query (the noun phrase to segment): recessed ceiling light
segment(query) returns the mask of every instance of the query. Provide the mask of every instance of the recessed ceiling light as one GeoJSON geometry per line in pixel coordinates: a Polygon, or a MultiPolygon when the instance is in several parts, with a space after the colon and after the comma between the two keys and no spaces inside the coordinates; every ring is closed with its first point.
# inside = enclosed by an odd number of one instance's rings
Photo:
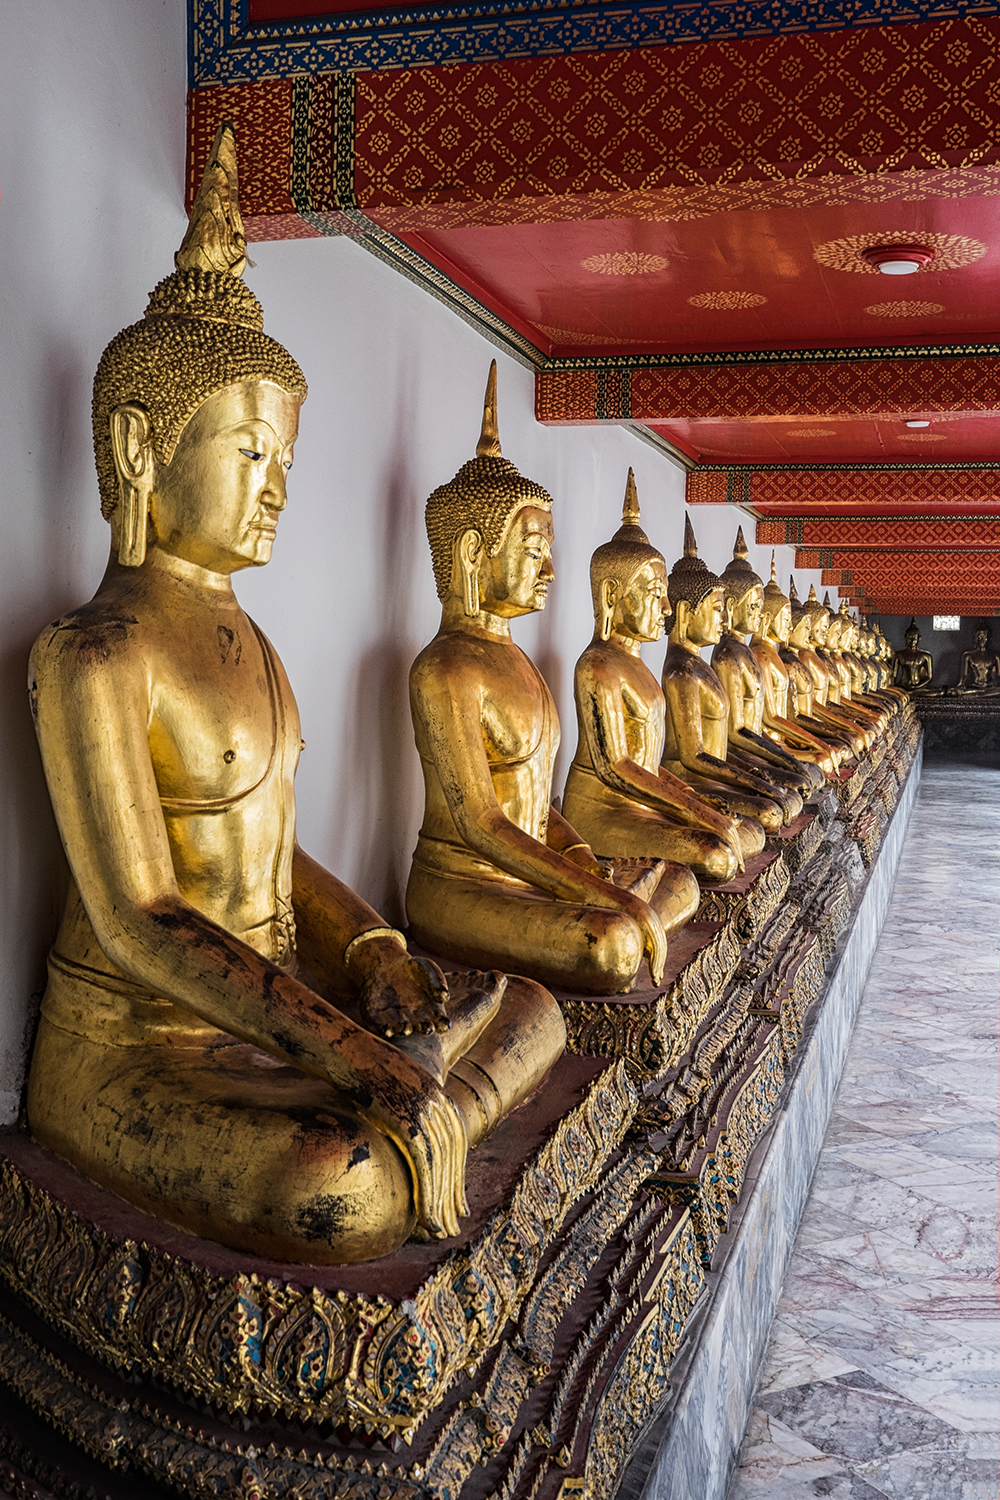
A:
{"type": "Polygon", "coordinates": [[[933,250],[918,246],[897,244],[871,247],[862,251],[862,259],[883,274],[892,275],[907,275],[916,273],[925,267],[933,258],[934,254],[933,250]]]}
{"type": "Polygon", "coordinates": [[[907,420],[905,424],[907,428],[914,429],[928,428],[931,424],[929,420],[918,419],[907,420]]]}

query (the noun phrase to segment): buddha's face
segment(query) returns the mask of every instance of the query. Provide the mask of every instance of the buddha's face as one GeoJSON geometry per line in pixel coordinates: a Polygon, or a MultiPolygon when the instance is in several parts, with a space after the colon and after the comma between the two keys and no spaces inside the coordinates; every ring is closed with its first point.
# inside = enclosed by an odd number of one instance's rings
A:
{"type": "Polygon", "coordinates": [[[916,650],[920,637],[919,629],[908,629],[905,634],[906,647],[911,652],[916,650]]]}
{"type": "Polygon", "coordinates": [[[733,630],[737,632],[756,634],[760,627],[764,596],[763,585],[754,584],[741,599],[730,602],[730,608],[733,630]]]}
{"type": "Polygon", "coordinates": [[[215,573],[228,574],[243,568],[266,564],[270,559],[279,517],[286,504],[285,483],[298,430],[300,400],[271,382],[246,382],[229,386],[207,399],[185,425],[168,466],[157,466],[150,510],[155,545],[160,551],[215,573]]]}
{"type": "Polygon", "coordinates": [[[686,631],[689,642],[698,647],[717,644],[721,640],[723,619],[723,590],[720,588],[711,590],[696,608],[689,610],[686,631]]]}
{"type": "Polygon", "coordinates": [[[829,620],[825,613],[819,611],[813,617],[811,623],[812,640],[814,645],[820,648],[826,646],[829,627],[829,620]]]}
{"type": "Polygon", "coordinates": [[[984,630],[978,630],[975,634],[974,639],[976,649],[980,652],[985,652],[986,650],[989,638],[988,632],[984,630]]]}
{"type": "Polygon", "coordinates": [[[787,601],[782,604],[771,618],[771,634],[782,644],[787,643],[791,624],[791,603],[787,601]]]}
{"type": "Polygon", "coordinates": [[[555,576],[551,560],[553,526],[551,512],[538,507],[525,506],[515,514],[500,548],[493,557],[484,555],[480,562],[479,585],[481,607],[492,614],[509,618],[544,609],[549,585],[555,576]]]}
{"type": "Polygon", "coordinates": [[[829,623],[826,634],[826,646],[832,651],[837,651],[841,649],[842,631],[842,622],[838,616],[834,616],[829,623]]]}
{"type": "Polygon", "coordinates": [[[803,612],[792,617],[788,639],[791,646],[796,649],[809,647],[811,641],[812,631],[812,622],[809,615],[803,612]]]}
{"type": "Polygon", "coordinates": [[[659,560],[653,559],[641,566],[634,576],[627,591],[621,595],[615,606],[613,625],[615,632],[634,640],[649,642],[660,639],[670,608],[667,597],[667,580],[665,564],[659,560]]]}

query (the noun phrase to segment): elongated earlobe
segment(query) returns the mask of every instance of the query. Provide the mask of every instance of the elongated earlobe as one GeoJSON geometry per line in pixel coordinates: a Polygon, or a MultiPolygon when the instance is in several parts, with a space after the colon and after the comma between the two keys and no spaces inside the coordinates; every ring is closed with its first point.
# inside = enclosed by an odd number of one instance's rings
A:
{"type": "Polygon", "coordinates": [[[464,614],[469,618],[476,618],[480,612],[479,565],[483,548],[482,538],[478,532],[470,528],[457,541],[457,561],[461,582],[464,614]]]}
{"type": "Polygon", "coordinates": [[[111,415],[111,440],[118,479],[119,499],[116,520],[119,540],[118,561],[122,566],[137,567],[143,563],[146,554],[149,505],[152,489],[153,465],[148,414],[139,406],[124,406],[116,409],[111,415]]]}
{"type": "Polygon", "coordinates": [[[605,578],[601,581],[600,602],[600,609],[598,623],[598,633],[601,640],[605,642],[609,639],[613,629],[614,608],[616,600],[616,589],[613,580],[605,578]]]}
{"type": "Polygon", "coordinates": [[[120,530],[118,560],[122,566],[136,567],[142,564],[146,556],[148,507],[146,496],[138,486],[119,476],[120,530]]]}

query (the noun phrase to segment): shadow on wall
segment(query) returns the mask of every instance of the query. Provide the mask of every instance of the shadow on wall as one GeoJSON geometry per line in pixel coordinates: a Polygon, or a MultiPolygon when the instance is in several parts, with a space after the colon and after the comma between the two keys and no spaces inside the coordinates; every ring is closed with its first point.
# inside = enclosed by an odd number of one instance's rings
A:
{"type": "MultiPolygon", "coordinates": [[[[1000,620],[989,617],[961,617],[959,631],[934,631],[933,617],[921,616],[914,619],[920,635],[919,649],[931,654],[934,666],[932,684],[936,687],[952,687],[958,684],[962,652],[974,649],[974,635],[979,628],[989,630],[992,649],[1000,650],[1000,620]]],[[[879,624],[895,650],[899,652],[906,648],[905,634],[910,624],[910,616],[879,616],[871,619],[879,624]]]]}
{"type": "Polygon", "coordinates": [[[357,769],[357,781],[350,790],[356,813],[370,832],[364,846],[357,885],[382,915],[395,924],[405,926],[404,894],[412,852],[411,829],[421,810],[419,779],[409,708],[408,681],[410,666],[424,643],[413,640],[413,622],[420,616],[415,604],[431,568],[423,533],[423,497],[416,495],[410,469],[408,436],[415,430],[416,414],[412,380],[416,377],[403,359],[397,373],[395,418],[389,428],[395,436],[386,464],[383,492],[376,499],[381,523],[376,553],[380,560],[376,592],[371,601],[372,619],[383,623],[383,633],[361,657],[355,676],[351,765],[357,769]]]}

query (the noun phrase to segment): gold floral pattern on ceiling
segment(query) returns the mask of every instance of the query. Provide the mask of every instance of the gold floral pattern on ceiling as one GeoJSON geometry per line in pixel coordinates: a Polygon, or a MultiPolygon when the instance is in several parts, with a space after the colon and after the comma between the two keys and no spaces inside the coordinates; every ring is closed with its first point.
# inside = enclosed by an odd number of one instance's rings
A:
{"type": "Polygon", "coordinates": [[[785,435],[790,438],[808,440],[825,439],[836,436],[836,432],[834,429],[819,427],[806,427],[793,430],[785,435]]]}
{"type": "Polygon", "coordinates": [[[964,267],[981,259],[987,252],[988,247],[976,238],[926,230],[896,229],[867,233],[830,240],[816,247],[813,253],[816,261],[826,268],[847,272],[880,275],[879,268],[863,259],[863,252],[879,246],[911,245],[932,251],[933,257],[917,274],[925,274],[964,267]]]}
{"type": "Polygon", "coordinates": [[[883,302],[865,307],[864,311],[871,316],[892,318],[907,317],[930,316],[944,312],[944,305],[927,301],[900,301],[883,302]]]}
{"type": "Polygon", "coordinates": [[[698,309],[721,310],[742,310],[761,306],[767,303],[768,298],[762,294],[743,291],[718,291],[698,293],[687,298],[688,304],[698,309]]]}
{"type": "Polygon", "coordinates": [[[580,263],[582,268],[592,274],[614,276],[650,275],[665,270],[670,262],[664,257],[648,253],[627,251],[596,254],[585,259],[580,263]]]}

